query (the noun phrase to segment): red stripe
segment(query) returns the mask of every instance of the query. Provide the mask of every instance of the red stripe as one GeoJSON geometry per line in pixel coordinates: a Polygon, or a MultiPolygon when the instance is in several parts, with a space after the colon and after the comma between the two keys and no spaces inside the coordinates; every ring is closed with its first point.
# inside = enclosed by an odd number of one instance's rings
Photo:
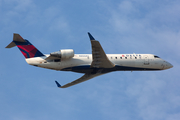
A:
{"type": "MultiPolygon", "coordinates": [[[[23,50],[29,53],[29,57],[31,58],[34,57],[37,51],[37,49],[32,45],[18,45],[16,46],[23,50]]],[[[27,58],[26,52],[25,54],[23,51],[22,51],[21,51],[23,55],[27,58]]]]}

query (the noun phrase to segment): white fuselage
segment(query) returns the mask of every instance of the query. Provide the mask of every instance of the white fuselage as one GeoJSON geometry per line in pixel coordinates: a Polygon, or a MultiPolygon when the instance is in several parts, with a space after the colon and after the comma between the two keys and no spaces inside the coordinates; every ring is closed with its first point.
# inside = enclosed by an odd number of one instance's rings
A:
{"type": "MultiPolygon", "coordinates": [[[[129,71],[148,70],[164,70],[173,67],[171,64],[160,58],[152,54],[106,54],[109,60],[114,64],[116,68],[111,71],[129,71]]],[[[44,68],[56,70],[68,71],[81,72],[79,69],[83,70],[82,72],[82,74],[85,69],[87,70],[91,68],[90,67],[92,62],[92,54],[75,54],[73,58],[68,59],[64,60],[57,59],[53,60],[44,60],[50,55],[43,56],[45,57],[40,57],[30,58],[26,59],[26,62],[31,65],[44,68]]]]}
{"type": "Polygon", "coordinates": [[[31,65],[43,68],[62,71],[69,71],[81,73],[85,74],[81,77],[73,81],[62,86],[56,81],[55,80],[56,84],[59,88],[66,88],[93,78],[110,72],[117,71],[144,71],[163,70],[168,69],[173,67],[171,64],[155,55],[151,54],[106,54],[103,49],[99,41],[95,40],[93,36],[88,32],[88,35],[90,39],[92,50],[92,54],[74,54],[74,50],[72,49],[62,49],[56,52],[53,52],[48,55],[44,55],[27,40],[23,39],[19,34],[14,33],[13,40],[6,48],[11,48],[15,46],[17,46],[24,56],[26,58],[26,62],[31,65]]]}

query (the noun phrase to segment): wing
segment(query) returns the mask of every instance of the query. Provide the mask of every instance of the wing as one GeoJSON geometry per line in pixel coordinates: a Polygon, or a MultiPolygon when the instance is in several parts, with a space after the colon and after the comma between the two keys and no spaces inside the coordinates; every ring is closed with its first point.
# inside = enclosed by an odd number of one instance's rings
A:
{"type": "Polygon", "coordinates": [[[93,60],[91,64],[91,67],[98,68],[110,68],[114,67],[114,65],[107,57],[102,47],[101,48],[101,43],[100,45],[99,41],[95,40],[93,36],[89,33],[88,34],[91,41],[92,49],[92,54],[93,60]]]}
{"type": "Polygon", "coordinates": [[[56,81],[55,81],[58,87],[61,88],[66,88],[77,84],[88,80],[97,76],[104,74],[105,73],[97,73],[95,74],[87,73],[85,74],[80,78],[74,81],[62,86],[56,81]]]}
{"type": "Polygon", "coordinates": [[[55,81],[58,87],[61,88],[66,88],[77,84],[88,80],[100,75],[104,74],[106,73],[102,73],[100,72],[104,69],[103,68],[113,68],[114,66],[114,65],[107,57],[104,51],[99,42],[100,41],[95,40],[91,34],[89,32],[88,34],[91,41],[92,49],[92,54],[93,60],[91,64],[92,71],[84,74],[82,77],[74,81],[62,86],[56,81],[55,81]],[[95,69],[97,68],[101,68],[102,69],[97,70],[95,69]]]}

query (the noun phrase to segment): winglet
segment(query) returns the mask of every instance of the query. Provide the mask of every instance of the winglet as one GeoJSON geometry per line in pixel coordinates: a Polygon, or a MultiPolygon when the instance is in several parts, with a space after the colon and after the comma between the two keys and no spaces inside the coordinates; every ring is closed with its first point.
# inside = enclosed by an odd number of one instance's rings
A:
{"type": "Polygon", "coordinates": [[[60,89],[61,86],[56,80],[55,82],[58,88],[59,87],[60,89]]]}
{"type": "Polygon", "coordinates": [[[90,40],[95,40],[93,36],[88,32],[88,33],[90,40]]]}

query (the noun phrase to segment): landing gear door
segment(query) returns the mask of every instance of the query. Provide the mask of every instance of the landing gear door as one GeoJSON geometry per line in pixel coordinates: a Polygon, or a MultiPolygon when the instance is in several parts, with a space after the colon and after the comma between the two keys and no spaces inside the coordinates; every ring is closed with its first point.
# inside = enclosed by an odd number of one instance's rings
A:
{"type": "Polygon", "coordinates": [[[144,65],[149,65],[149,61],[148,56],[145,56],[144,59],[144,65]]]}

